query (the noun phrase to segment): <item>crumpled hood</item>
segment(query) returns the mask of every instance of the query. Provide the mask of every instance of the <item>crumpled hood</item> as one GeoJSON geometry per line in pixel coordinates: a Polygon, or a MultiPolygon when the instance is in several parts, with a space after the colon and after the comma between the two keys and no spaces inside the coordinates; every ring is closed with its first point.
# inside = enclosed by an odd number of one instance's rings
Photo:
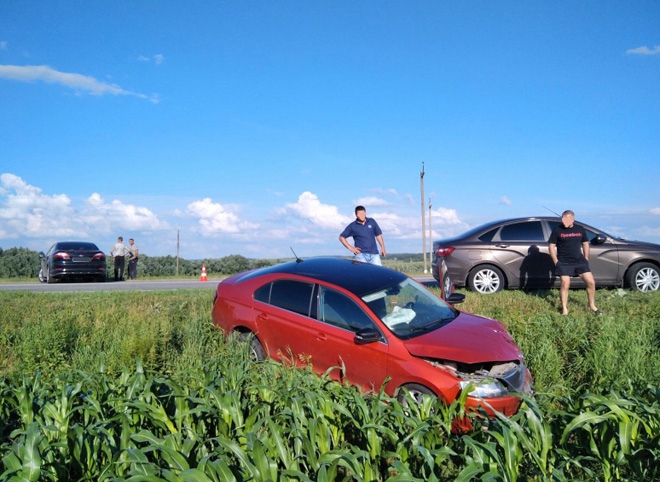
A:
{"type": "Polygon", "coordinates": [[[523,355],[503,325],[498,321],[472,314],[460,313],[455,320],[442,327],[424,335],[404,341],[404,345],[411,354],[418,357],[442,359],[470,364],[486,362],[522,360],[523,355]]]}

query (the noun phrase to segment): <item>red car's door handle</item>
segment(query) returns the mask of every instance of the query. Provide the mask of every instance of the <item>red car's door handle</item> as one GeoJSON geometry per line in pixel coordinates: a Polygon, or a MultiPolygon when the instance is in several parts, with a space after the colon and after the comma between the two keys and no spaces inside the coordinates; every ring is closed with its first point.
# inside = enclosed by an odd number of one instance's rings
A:
{"type": "Polygon", "coordinates": [[[316,338],[321,341],[326,341],[327,338],[325,334],[320,332],[318,334],[317,332],[316,338]]]}

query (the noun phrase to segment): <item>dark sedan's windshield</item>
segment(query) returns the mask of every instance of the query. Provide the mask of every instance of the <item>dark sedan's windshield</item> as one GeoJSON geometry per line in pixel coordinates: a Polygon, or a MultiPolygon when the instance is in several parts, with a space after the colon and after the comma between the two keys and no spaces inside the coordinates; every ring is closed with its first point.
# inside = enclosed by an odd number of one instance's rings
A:
{"type": "Polygon", "coordinates": [[[427,332],[453,320],[457,314],[454,309],[449,306],[431,292],[411,279],[405,279],[404,281],[389,288],[364,296],[363,300],[381,320],[392,333],[401,338],[406,338],[427,332]]]}
{"type": "Polygon", "coordinates": [[[78,250],[93,251],[98,251],[99,249],[95,244],[87,242],[59,242],[56,247],[57,250],[70,251],[78,250]]]}

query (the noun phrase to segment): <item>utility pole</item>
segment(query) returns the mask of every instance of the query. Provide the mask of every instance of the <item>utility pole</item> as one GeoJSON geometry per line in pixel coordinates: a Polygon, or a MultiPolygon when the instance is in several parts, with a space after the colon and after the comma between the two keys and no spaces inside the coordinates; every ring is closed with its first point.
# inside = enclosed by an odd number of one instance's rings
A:
{"type": "Polygon", "coordinates": [[[429,220],[429,270],[430,268],[432,271],[431,265],[432,267],[433,249],[433,245],[432,222],[432,205],[431,198],[429,198],[428,216],[429,220]]]}
{"type": "Polygon", "coordinates": [[[422,170],[420,173],[421,205],[422,229],[422,235],[424,270],[425,275],[427,272],[426,242],[425,212],[424,195],[424,180],[423,180],[425,172],[424,169],[424,161],[422,164],[422,170]]]}
{"type": "Polygon", "coordinates": [[[176,276],[178,276],[179,272],[179,249],[180,245],[179,240],[179,230],[177,230],[177,238],[176,257],[176,276]]]}

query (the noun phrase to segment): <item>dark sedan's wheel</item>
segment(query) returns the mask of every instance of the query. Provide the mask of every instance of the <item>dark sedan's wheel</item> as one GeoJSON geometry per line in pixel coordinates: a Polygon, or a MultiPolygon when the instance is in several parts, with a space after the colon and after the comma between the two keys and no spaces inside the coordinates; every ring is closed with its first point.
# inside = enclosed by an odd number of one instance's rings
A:
{"type": "Polygon", "coordinates": [[[263,347],[260,342],[254,334],[250,332],[245,333],[241,333],[240,336],[241,341],[249,343],[250,347],[250,357],[253,361],[258,362],[265,360],[266,356],[263,347]]]}
{"type": "Polygon", "coordinates": [[[46,283],[47,280],[46,279],[43,272],[43,269],[40,269],[38,274],[38,278],[41,283],[46,283]]]}
{"type": "Polygon", "coordinates": [[[627,283],[630,288],[636,290],[643,292],[652,292],[660,290],[660,269],[656,266],[650,263],[641,262],[634,265],[630,268],[627,274],[627,283]]]}
{"type": "Polygon", "coordinates": [[[498,268],[491,265],[484,265],[478,267],[471,271],[468,277],[468,287],[473,291],[483,294],[491,294],[501,291],[504,287],[505,282],[503,272],[498,268]]]}

